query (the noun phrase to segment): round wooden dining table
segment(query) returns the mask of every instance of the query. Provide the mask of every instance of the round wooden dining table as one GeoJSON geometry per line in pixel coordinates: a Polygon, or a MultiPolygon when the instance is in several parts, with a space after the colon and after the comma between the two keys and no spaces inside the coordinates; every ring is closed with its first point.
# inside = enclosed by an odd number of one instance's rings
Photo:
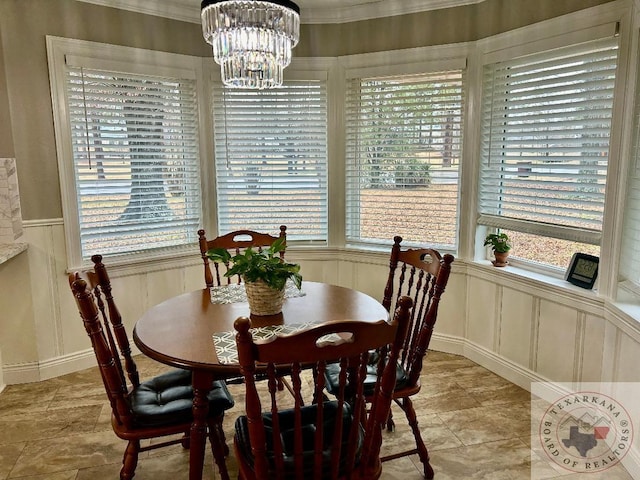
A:
{"type": "Polygon", "coordinates": [[[280,315],[251,317],[246,301],[226,303],[214,303],[209,289],[199,290],[174,297],[151,308],[136,322],[133,333],[134,342],[145,355],[162,363],[192,371],[194,394],[194,416],[190,434],[190,457],[189,480],[201,480],[205,452],[208,405],[206,398],[214,380],[233,377],[240,375],[239,364],[221,362],[214,346],[214,335],[234,331],[233,324],[238,317],[246,316],[251,318],[252,327],[266,327],[272,325],[294,325],[349,320],[372,322],[388,319],[388,313],[379,301],[361,292],[348,288],[317,282],[303,282],[302,290],[303,294],[286,298],[280,315]]]}

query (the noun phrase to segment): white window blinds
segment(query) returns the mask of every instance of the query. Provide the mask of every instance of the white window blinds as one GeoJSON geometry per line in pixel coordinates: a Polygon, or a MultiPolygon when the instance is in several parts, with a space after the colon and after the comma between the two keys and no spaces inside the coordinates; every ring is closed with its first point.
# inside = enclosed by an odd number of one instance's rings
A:
{"type": "Polygon", "coordinates": [[[351,243],[367,243],[388,244],[395,235],[401,235],[405,242],[455,250],[457,245],[458,198],[458,174],[461,151],[463,94],[463,70],[441,72],[374,78],[354,78],[348,81],[346,121],[346,204],[347,240],[351,243]]]}
{"type": "Polygon", "coordinates": [[[614,85],[617,60],[617,38],[607,38],[488,65],[484,67],[479,207],[481,224],[580,242],[598,244],[602,227],[614,85]]]}
{"type": "Polygon", "coordinates": [[[78,66],[67,66],[67,98],[72,141],[82,255],[83,260],[94,254],[121,254],[182,245],[195,242],[201,214],[199,157],[198,150],[198,117],[194,79],[168,78],[91,69],[78,66]]]}
{"type": "Polygon", "coordinates": [[[309,80],[305,81],[287,81],[282,87],[266,90],[215,88],[213,109],[218,213],[218,227],[220,235],[240,228],[266,232],[277,232],[280,225],[287,225],[287,240],[327,241],[327,100],[326,81],[309,80]]]}

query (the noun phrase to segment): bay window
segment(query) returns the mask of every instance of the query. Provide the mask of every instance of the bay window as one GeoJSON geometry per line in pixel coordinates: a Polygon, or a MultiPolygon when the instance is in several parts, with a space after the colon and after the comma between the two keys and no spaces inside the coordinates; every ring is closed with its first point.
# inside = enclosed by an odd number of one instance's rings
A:
{"type": "Polygon", "coordinates": [[[58,108],[54,108],[69,267],[74,268],[86,263],[93,254],[109,256],[173,256],[178,249],[195,244],[202,215],[197,86],[199,60],[189,57],[49,37],[48,42],[53,100],[58,108]]]}
{"type": "Polygon", "coordinates": [[[405,244],[429,245],[435,248],[455,251],[457,247],[459,176],[461,153],[463,95],[463,70],[457,68],[451,70],[372,77],[363,77],[355,70],[348,79],[346,110],[346,240],[348,244],[388,244],[396,234],[402,236],[405,244]]]}
{"type": "Polygon", "coordinates": [[[287,240],[326,242],[328,221],[327,192],[328,161],[327,156],[327,96],[326,77],[307,80],[286,80],[281,87],[265,90],[234,89],[219,87],[214,89],[213,104],[218,233],[223,234],[240,229],[277,233],[280,225],[287,225],[287,240]]]}
{"type": "Polygon", "coordinates": [[[602,230],[614,87],[618,53],[617,37],[609,37],[486,64],[483,71],[480,167],[478,208],[480,225],[509,233],[513,246],[513,256],[565,269],[573,252],[578,251],[598,255],[602,230]]]}

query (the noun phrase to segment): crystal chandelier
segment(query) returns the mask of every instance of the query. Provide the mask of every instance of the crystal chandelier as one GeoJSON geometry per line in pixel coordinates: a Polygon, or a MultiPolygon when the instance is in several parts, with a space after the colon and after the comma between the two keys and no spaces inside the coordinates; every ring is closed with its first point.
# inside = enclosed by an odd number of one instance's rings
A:
{"type": "Polygon", "coordinates": [[[299,38],[299,6],[288,0],[203,0],[201,4],[201,13],[203,33],[206,42],[212,45],[214,59],[221,67],[222,80],[225,86],[241,88],[261,89],[274,87],[282,85],[284,68],[290,64],[292,48],[297,45],[299,38]]]}

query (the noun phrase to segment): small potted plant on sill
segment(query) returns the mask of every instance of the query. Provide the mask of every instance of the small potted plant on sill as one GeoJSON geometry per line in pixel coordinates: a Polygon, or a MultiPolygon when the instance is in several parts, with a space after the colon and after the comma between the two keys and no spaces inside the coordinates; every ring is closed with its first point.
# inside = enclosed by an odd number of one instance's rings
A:
{"type": "Polygon", "coordinates": [[[231,266],[224,275],[228,277],[239,275],[243,280],[251,314],[260,316],[277,314],[281,312],[284,299],[286,281],[290,278],[299,290],[303,279],[299,272],[300,268],[299,264],[287,263],[280,259],[278,254],[285,248],[284,239],[280,238],[266,249],[260,251],[250,247],[233,257],[228,250],[221,248],[207,250],[207,255],[211,261],[231,266]]]}
{"type": "Polygon", "coordinates": [[[495,267],[503,267],[508,265],[507,257],[511,248],[508,235],[504,233],[491,233],[486,236],[484,242],[484,246],[491,246],[496,260],[492,262],[495,267]]]}

